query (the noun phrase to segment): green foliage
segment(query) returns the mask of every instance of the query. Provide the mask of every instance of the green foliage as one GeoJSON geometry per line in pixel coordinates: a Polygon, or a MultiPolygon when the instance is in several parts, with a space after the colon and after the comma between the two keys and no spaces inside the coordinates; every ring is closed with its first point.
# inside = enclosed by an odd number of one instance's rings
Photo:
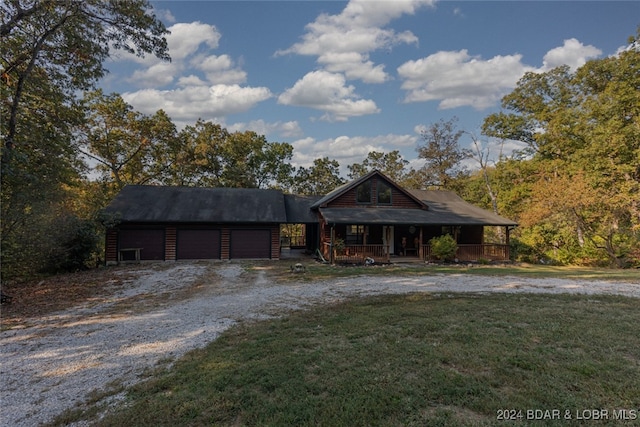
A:
{"type": "Polygon", "coordinates": [[[640,212],[640,131],[640,50],[634,39],[626,50],[617,55],[588,62],[574,72],[563,66],[545,73],[528,73],[519,82],[515,90],[503,98],[504,111],[487,117],[483,126],[486,135],[504,139],[514,139],[525,143],[527,147],[522,157],[501,161],[490,174],[494,187],[500,189],[498,204],[502,214],[519,219],[521,227],[515,233],[531,250],[528,256],[556,263],[594,265],[605,263],[621,268],[638,262],[636,249],[639,244],[640,212]]]}
{"type": "Polygon", "coordinates": [[[348,166],[349,174],[349,179],[356,179],[374,170],[378,170],[395,182],[400,182],[406,177],[406,166],[410,163],[402,157],[397,149],[387,153],[375,151],[369,152],[366,159],[361,163],[356,163],[348,166]]]}
{"type": "Polygon", "coordinates": [[[299,168],[293,181],[292,193],[308,195],[325,195],[344,183],[344,180],[340,177],[339,164],[336,160],[331,160],[327,157],[320,159],[315,159],[312,166],[308,168],[303,167],[299,168]]]}
{"type": "Polygon", "coordinates": [[[46,263],[43,268],[43,271],[49,273],[56,273],[83,270],[91,266],[95,266],[97,259],[97,255],[100,251],[99,245],[102,243],[97,230],[101,226],[95,222],[90,220],[83,220],[72,215],[68,215],[57,219],[55,224],[56,228],[53,234],[56,239],[57,243],[49,252],[46,263]]]}
{"type": "Polygon", "coordinates": [[[450,261],[454,259],[458,248],[455,239],[451,235],[448,234],[436,237],[429,240],[429,244],[431,247],[431,251],[432,255],[441,260],[446,261],[450,261]]]}
{"type": "Polygon", "coordinates": [[[177,136],[177,145],[168,147],[167,154],[167,173],[157,179],[168,185],[193,185],[213,187],[261,188],[286,188],[290,186],[294,168],[289,164],[293,154],[293,148],[289,143],[270,142],[262,135],[249,131],[231,133],[220,125],[200,120],[193,125],[186,126],[177,136]]]}
{"type": "Polygon", "coordinates": [[[71,227],[69,236],[60,234],[58,219],[69,216],[88,219],[93,211],[80,212],[68,207],[78,194],[70,188],[76,187],[85,168],[78,154],[75,135],[85,116],[77,101],[77,92],[92,88],[105,73],[102,63],[113,49],[126,51],[140,56],[149,53],[168,60],[164,26],[149,10],[149,3],[145,0],[115,1],[92,0],[78,1],[34,1],[16,0],[2,3],[0,31],[0,67],[2,71],[0,86],[3,100],[0,104],[0,134],[3,138],[0,188],[1,260],[3,278],[32,275],[47,268],[48,260],[57,259],[53,264],[75,268],[79,262],[67,263],[67,254],[74,253],[73,259],[85,258],[74,242],[64,249],[64,241],[73,242],[76,228],[71,227]]]}
{"type": "Polygon", "coordinates": [[[423,181],[418,188],[435,187],[455,191],[459,189],[461,181],[465,179],[468,174],[462,162],[471,156],[470,151],[459,146],[459,140],[464,131],[456,129],[457,118],[454,117],[448,121],[443,120],[430,126],[421,133],[424,144],[417,147],[419,159],[424,159],[425,163],[420,172],[423,181]]]}

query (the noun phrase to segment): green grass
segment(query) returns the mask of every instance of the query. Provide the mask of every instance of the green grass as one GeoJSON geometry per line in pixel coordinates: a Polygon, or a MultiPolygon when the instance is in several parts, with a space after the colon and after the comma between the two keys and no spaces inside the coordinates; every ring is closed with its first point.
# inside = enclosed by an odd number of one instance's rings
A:
{"type": "Polygon", "coordinates": [[[470,265],[466,263],[446,265],[405,264],[397,264],[370,266],[336,266],[320,264],[315,262],[305,262],[306,274],[290,274],[290,266],[292,262],[287,263],[284,259],[278,263],[266,264],[261,267],[277,271],[280,279],[287,280],[299,280],[311,282],[320,279],[366,275],[417,275],[440,274],[469,274],[491,276],[501,276],[505,275],[534,278],[556,278],[590,280],[612,280],[630,282],[640,285],[640,269],[612,269],[565,266],[552,266],[525,264],[470,265]]]}
{"type": "MultiPolygon", "coordinates": [[[[160,370],[148,380],[128,390],[127,403],[96,424],[105,426],[214,425],[282,426],[297,425],[358,426],[395,426],[496,425],[499,409],[580,411],[587,409],[640,409],[640,300],[613,296],[523,295],[499,294],[485,295],[441,293],[375,297],[294,313],[281,319],[242,325],[232,328],[205,349],[193,351],[168,370],[160,370]]],[[[564,419],[544,425],[569,425],[564,419]]],[[[69,422],[69,414],[58,422],[69,422]]]]}

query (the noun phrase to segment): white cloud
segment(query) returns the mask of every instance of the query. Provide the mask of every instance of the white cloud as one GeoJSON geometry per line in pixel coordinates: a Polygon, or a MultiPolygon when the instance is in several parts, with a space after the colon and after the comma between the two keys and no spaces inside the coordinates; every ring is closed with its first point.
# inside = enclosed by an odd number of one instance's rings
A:
{"type": "MultiPolygon", "coordinates": [[[[146,88],[166,86],[187,70],[190,61],[199,51],[217,49],[221,35],[215,26],[198,22],[191,23],[178,23],[167,28],[171,33],[166,36],[171,62],[164,62],[152,55],[147,55],[143,59],[131,54],[120,55],[118,59],[125,60],[131,60],[147,68],[136,70],[127,80],[141,87],[146,88]]],[[[239,83],[238,71],[230,67],[226,70],[219,70],[219,76],[211,83],[219,83],[224,82],[239,83]],[[224,71],[231,73],[233,77],[224,78],[224,71]]]]}
{"type": "Polygon", "coordinates": [[[492,106],[504,95],[510,91],[524,72],[535,70],[522,64],[520,55],[496,56],[488,60],[470,56],[466,50],[459,51],[442,51],[421,59],[407,62],[398,68],[398,74],[404,81],[401,87],[408,91],[404,102],[420,102],[436,100],[440,100],[439,108],[444,109],[466,106],[471,106],[479,110],[492,106]]]}
{"type": "Polygon", "coordinates": [[[158,62],[145,69],[136,70],[128,80],[130,82],[135,83],[142,87],[149,87],[164,86],[172,83],[179,67],[174,64],[165,62],[158,62]]]}
{"type": "Polygon", "coordinates": [[[343,136],[317,141],[312,138],[306,138],[293,142],[294,155],[291,163],[295,166],[310,167],[315,159],[326,157],[339,161],[341,174],[346,177],[348,171],[347,166],[356,163],[362,162],[371,151],[386,152],[415,146],[419,137],[415,135],[401,135],[389,134],[370,137],[360,136],[351,137],[343,136]]]}
{"type": "Polygon", "coordinates": [[[166,9],[154,9],[154,11],[159,18],[167,23],[172,23],[176,22],[176,18],[175,17],[170,10],[166,9]]]}
{"type": "Polygon", "coordinates": [[[239,122],[225,127],[231,132],[240,131],[240,132],[249,130],[261,135],[277,134],[281,136],[290,138],[299,137],[303,135],[302,129],[297,121],[292,121],[284,122],[278,121],[274,123],[268,123],[261,119],[245,123],[239,122]]]}
{"type": "Polygon", "coordinates": [[[180,77],[178,80],[177,85],[180,86],[184,87],[193,86],[207,86],[207,82],[204,81],[197,76],[190,74],[192,75],[180,77]]]}
{"type": "Polygon", "coordinates": [[[171,117],[177,120],[189,120],[194,121],[199,118],[208,119],[247,111],[258,103],[273,96],[268,88],[262,87],[253,88],[236,85],[214,85],[207,88],[200,86],[192,86],[171,90],[144,89],[136,92],[127,92],[122,95],[123,99],[137,110],[150,115],[159,109],[163,109],[171,117]]]}
{"type": "Polygon", "coordinates": [[[379,110],[373,100],[356,99],[355,89],[352,85],[347,86],[345,78],[342,74],[332,73],[320,70],[308,73],[301,79],[279,96],[278,103],[287,105],[303,106],[320,110],[326,113],[321,119],[329,121],[346,121],[350,117],[379,113],[379,110]]]}
{"type": "Polygon", "coordinates": [[[478,56],[470,56],[467,50],[453,51],[441,51],[423,58],[406,62],[397,69],[399,77],[403,80],[402,89],[407,90],[404,102],[414,102],[439,101],[439,109],[446,109],[467,106],[480,110],[496,105],[502,97],[511,91],[522,76],[527,72],[544,72],[561,65],[569,65],[572,71],[583,65],[588,59],[596,57],[601,54],[600,50],[590,45],[586,46],[575,39],[564,40],[563,46],[549,50],[543,59],[543,66],[536,68],[522,63],[522,55],[518,54],[495,57],[485,60],[478,56]]]}
{"type": "Polygon", "coordinates": [[[318,56],[318,62],[331,72],[342,72],[350,79],[359,79],[367,83],[382,83],[389,78],[382,65],[375,65],[369,58],[369,53],[381,49],[388,49],[398,44],[417,43],[418,39],[414,34],[408,31],[397,33],[393,30],[382,28],[391,21],[405,14],[414,14],[419,7],[433,4],[434,0],[373,1],[365,0],[351,0],[339,15],[322,14],[313,22],[307,25],[307,33],[302,37],[302,41],[286,49],[277,51],[276,55],[296,54],[314,56],[318,56]]]}
{"type": "Polygon", "coordinates": [[[227,55],[215,56],[217,55],[211,55],[204,58],[200,58],[191,61],[196,68],[204,72],[209,82],[213,84],[237,84],[246,82],[247,73],[236,67],[231,58],[227,55]]]}
{"type": "Polygon", "coordinates": [[[221,35],[215,26],[198,22],[187,23],[178,23],[168,28],[171,34],[167,36],[167,42],[169,47],[169,51],[172,61],[179,61],[184,59],[191,55],[195,54],[203,43],[212,49],[217,49],[221,35]]]}
{"type": "Polygon", "coordinates": [[[584,46],[581,42],[574,38],[564,40],[563,46],[554,48],[547,52],[543,59],[543,72],[562,65],[568,65],[572,71],[573,71],[585,64],[587,60],[597,57],[602,54],[601,50],[591,45],[584,46]]]}
{"type": "Polygon", "coordinates": [[[273,96],[267,87],[240,87],[247,79],[247,73],[241,69],[228,54],[216,55],[211,51],[218,48],[221,35],[215,26],[198,22],[175,24],[168,28],[171,34],[166,37],[172,62],[163,62],[154,57],[138,59],[129,55],[120,59],[132,59],[141,66],[126,80],[136,84],[142,90],[123,93],[123,98],[135,108],[144,113],[151,114],[160,109],[165,110],[177,124],[192,123],[199,118],[223,120],[226,115],[247,111],[257,104],[273,96]]]}

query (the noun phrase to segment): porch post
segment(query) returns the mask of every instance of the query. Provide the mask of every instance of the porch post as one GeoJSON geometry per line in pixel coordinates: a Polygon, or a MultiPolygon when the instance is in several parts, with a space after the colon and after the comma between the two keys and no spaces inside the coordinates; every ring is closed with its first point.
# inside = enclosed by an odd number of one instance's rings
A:
{"type": "Polygon", "coordinates": [[[389,262],[390,262],[390,234],[391,236],[390,229],[391,231],[390,226],[386,226],[385,230],[386,250],[386,257],[387,257],[386,261],[389,262]]]}
{"type": "Polygon", "coordinates": [[[424,227],[420,226],[419,239],[419,244],[417,250],[418,257],[422,259],[422,255],[423,235],[423,228],[424,227]]]}
{"type": "Polygon", "coordinates": [[[505,238],[506,250],[507,260],[510,260],[510,230],[509,226],[505,226],[506,233],[505,234],[505,238]]]}
{"type": "Polygon", "coordinates": [[[331,238],[330,245],[330,263],[333,264],[334,262],[334,248],[335,230],[334,225],[332,225],[330,231],[330,240],[331,238]]]}

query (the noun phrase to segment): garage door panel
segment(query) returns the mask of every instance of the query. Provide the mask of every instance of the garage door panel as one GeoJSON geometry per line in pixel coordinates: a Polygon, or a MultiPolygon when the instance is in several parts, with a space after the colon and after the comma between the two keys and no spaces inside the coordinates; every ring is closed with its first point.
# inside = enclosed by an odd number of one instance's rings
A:
{"type": "Polygon", "coordinates": [[[220,259],[220,229],[182,229],[177,231],[177,259],[220,259]]]}
{"type": "Polygon", "coordinates": [[[271,231],[267,229],[262,229],[258,230],[231,230],[230,247],[230,257],[238,259],[248,259],[252,258],[261,259],[267,259],[271,257],[271,231]]]}
{"type": "MultiPolygon", "coordinates": [[[[119,249],[136,248],[140,248],[140,260],[164,260],[164,235],[165,233],[163,229],[125,229],[120,231],[119,238],[119,249]]],[[[128,257],[134,258],[133,253],[128,252],[123,254],[124,260],[128,260],[128,257]]]]}

